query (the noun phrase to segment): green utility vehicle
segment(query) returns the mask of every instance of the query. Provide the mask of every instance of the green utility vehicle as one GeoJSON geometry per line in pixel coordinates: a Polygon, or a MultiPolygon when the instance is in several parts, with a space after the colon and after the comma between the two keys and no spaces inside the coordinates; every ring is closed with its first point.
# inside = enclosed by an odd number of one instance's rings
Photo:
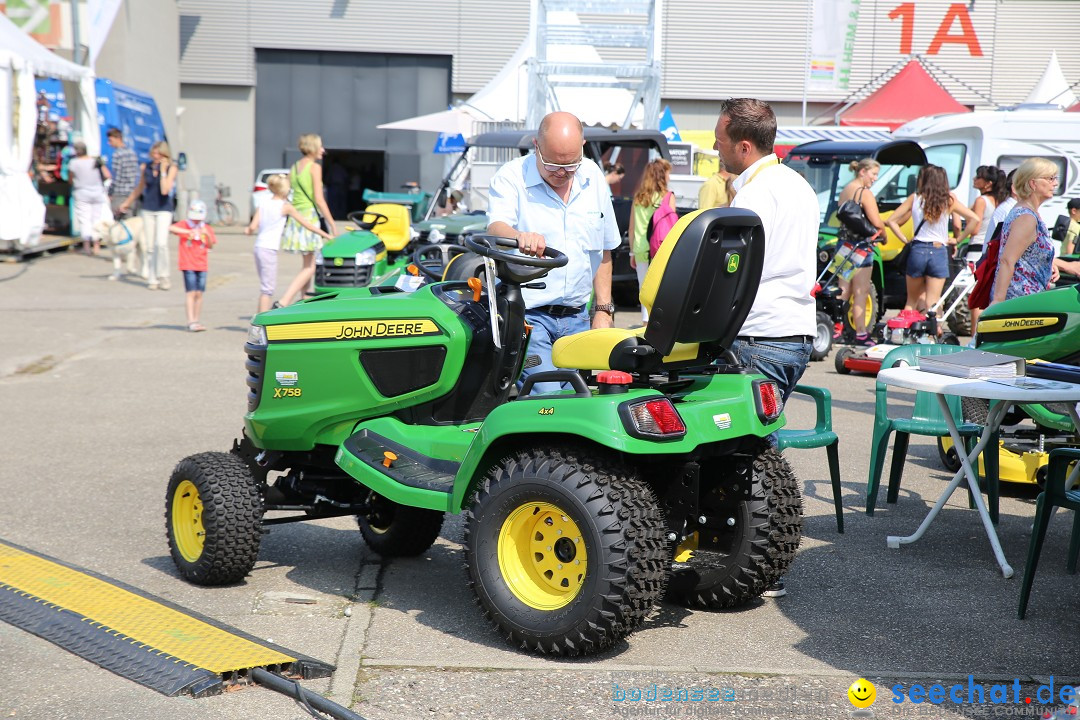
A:
{"type": "Polygon", "coordinates": [[[649,269],[641,299],[651,308],[649,325],[640,330],[601,329],[563,338],[552,349],[557,371],[533,374],[513,394],[524,363],[529,334],[521,288],[537,285],[550,268],[566,265],[566,256],[549,247],[541,258],[519,255],[513,241],[478,234],[465,241],[470,250],[489,261],[495,278],[428,283],[410,293],[381,286],[322,296],[255,316],[246,345],[248,398],[243,434],[230,452],[205,452],[179,461],[167,485],[166,516],[170,552],[183,578],[204,586],[239,582],[253,569],[266,525],[353,514],[368,545],[385,557],[419,555],[436,542],[445,512],[465,514],[464,555],[469,584],[496,631],[519,649],[565,655],[591,654],[610,647],[642,624],[666,590],[689,605],[720,608],[745,604],[788,570],[801,539],[801,497],[796,477],[766,437],[784,424],[778,385],[742,366],[728,349],[754,301],[763,264],[764,235],[757,215],[741,209],[710,209],[683,216],[649,269]],[[560,393],[533,394],[535,382],[564,383],[560,393]]]}

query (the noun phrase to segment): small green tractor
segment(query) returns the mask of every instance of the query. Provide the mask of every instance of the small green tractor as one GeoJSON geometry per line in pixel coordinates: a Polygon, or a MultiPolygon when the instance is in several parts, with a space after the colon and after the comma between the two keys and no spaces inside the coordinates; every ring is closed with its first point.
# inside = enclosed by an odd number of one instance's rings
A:
{"type": "Polygon", "coordinates": [[[549,247],[541,257],[520,256],[511,240],[477,234],[465,242],[484,261],[486,280],[428,282],[410,293],[391,286],[325,294],[255,316],[245,345],[248,407],[243,433],[230,452],[205,452],[180,460],[167,484],[166,517],[169,548],[182,577],[209,586],[241,582],[253,568],[266,525],[337,516],[355,516],[366,543],[384,557],[421,555],[437,540],[445,513],[464,513],[466,578],[483,612],[501,636],[527,652],[580,656],[610,648],[641,626],[664,594],[694,607],[724,608],[749,603],[790,568],[802,535],[802,503],[797,479],[768,437],[783,425],[781,393],[775,383],[741,365],[728,349],[754,302],[765,249],[760,219],[746,210],[711,208],[682,217],[649,269],[641,298],[652,309],[645,329],[598,329],[560,339],[552,350],[557,371],[533,374],[518,386],[529,338],[521,287],[534,286],[567,257],[549,247]],[[562,382],[562,393],[534,394],[534,382],[562,382]]]}

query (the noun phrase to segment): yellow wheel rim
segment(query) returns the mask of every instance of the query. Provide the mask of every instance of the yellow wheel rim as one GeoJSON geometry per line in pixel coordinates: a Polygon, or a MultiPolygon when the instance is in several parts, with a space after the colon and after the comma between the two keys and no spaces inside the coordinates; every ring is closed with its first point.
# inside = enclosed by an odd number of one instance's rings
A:
{"type": "MultiPolygon", "coordinates": [[[[869,294],[868,295],[865,301],[865,313],[864,317],[868,331],[872,329],[871,324],[872,314],[874,309],[873,300],[869,294]]],[[[847,320],[848,324],[851,328],[855,328],[855,324],[853,312],[853,307],[849,305],[847,316],[847,320]]]]}
{"type": "Polygon", "coordinates": [[[553,610],[566,606],[576,597],[582,587],[587,570],[587,551],[580,529],[570,517],[554,504],[543,502],[534,502],[522,505],[513,511],[503,523],[498,536],[498,558],[501,574],[514,596],[528,606],[540,610],[553,610]]]}
{"type": "Polygon", "coordinates": [[[189,562],[196,562],[203,553],[205,532],[202,520],[203,506],[198,490],[190,480],[182,480],[174,492],[172,508],[172,525],[175,544],[182,557],[189,562]]]}

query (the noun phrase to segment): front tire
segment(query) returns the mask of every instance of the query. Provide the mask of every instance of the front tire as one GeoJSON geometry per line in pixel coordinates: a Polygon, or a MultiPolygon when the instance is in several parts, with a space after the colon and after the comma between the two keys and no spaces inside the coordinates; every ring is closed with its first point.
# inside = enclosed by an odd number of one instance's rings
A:
{"type": "Polygon", "coordinates": [[[763,440],[755,447],[751,472],[741,477],[736,472],[717,479],[711,488],[702,487],[701,510],[709,518],[720,521],[721,530],[709,529],[697,532],[676,550],[674,571],[671,580],[672,596],[688,605],[720,609],[742,605],[759,596],[789,569],[801,540],[802,520],[802,500],[796,477],[779,452],[763,440]],[[713,536],[713,542],[703,542],[702,531],[713,536]],[[743,483],[749,483],[749,489],[738,487],[743,483]]]}
{"type": "Polygon", "coordinates": [[[954,446],[949,437],[937,437],[937,448],[940,462],[947,471],[955,473],[961,468],[961,462],[954,446]],[[949,440],[949,446],[946,450],[945,444],[945,440],[949,440]]]}
{"type": "Polygon", "coordinates": [[[855,354],[854,350],[850,348],[843,348],[838,350],[834,358],[834,367],[837,373],[842,374],[848,374],[852,371],[844,364],[846,360],[855,354]]]}
{"type": "Polygon", "coordinates": [[[248,467],[241,458],[229,453],[208,452],[187,457],[178,463],[169,480],[166,501],[167,537],[171,555],[180,573],[186,580],[199,585],[215,586],[239,582],[251,571],[257,559],[262,533],[263,500],[257,483],[248,467]]]}
{"type": "Polygon", "coordinates": [[[444,512],[406,506],[393,502],[371,490],[365,501],[365,512],[356,516],[360,532],[369,547],[384,558],[419,556],[434,544],[440,533],[444,517],[444,512]]]}
{"type": "Polygon", "coordinates": [[[832,339],[835,327],[829,315],[819,310],[816,314],[816,329],[812,344],[810,358],[813,361],[819,361],[825,358],[830,352],[832,345],[832,339]]]}
{"type": "Polygon", "coordinates": [[[626,467],[588,450],[527,451],[504,460],[483,478],[466,515],[464,545],[469,583],[486,617],[510,644],[528,651],[561,655],[587,655],[607,649],[639,627],[664,592],[668,551],[663,518],[652,490],[626,467]]]}

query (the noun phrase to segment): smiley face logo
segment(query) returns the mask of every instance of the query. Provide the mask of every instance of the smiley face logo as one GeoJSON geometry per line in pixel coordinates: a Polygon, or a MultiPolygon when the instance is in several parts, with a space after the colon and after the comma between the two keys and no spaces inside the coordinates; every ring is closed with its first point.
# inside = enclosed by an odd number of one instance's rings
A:
{"type": "Polygon", "coordinates": [[[860,709],[864,709],[870,707],[876,701],[876,689],[873,684],[861,678],[852,684],[848,689],[848,696],[849,700],[853,706],[860,709]]]}

